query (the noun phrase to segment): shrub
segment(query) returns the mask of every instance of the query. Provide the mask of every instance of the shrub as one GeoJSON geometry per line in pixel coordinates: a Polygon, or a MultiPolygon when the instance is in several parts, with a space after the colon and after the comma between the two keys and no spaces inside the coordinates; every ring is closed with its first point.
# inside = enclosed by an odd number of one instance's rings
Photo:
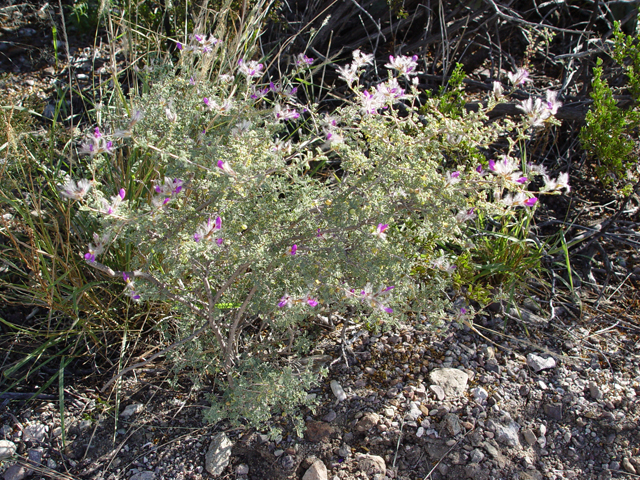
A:
{"type": "MultiPolygon", "coordinates": [[[[632,153],[637,148],[638,136],[638,129],[640,118],[636,107],[625,109],[619,108],[612,89],[603,77],[603,60],[598,58],[597,65],[593,70],[592,89],[591,96],[593,103],[586,117],[586,124],[580,132],[580,139],[589,156],[597,161],[595,169],[599,179],[604,185],[622,185],[625,192],[630,193],[631,183],[628,176],[637,176],[638,172],[633,170],[639,163],[632,153]]],[[[613,58],[623,69],[627,76],[629,91],[636,102],[640,96],[640,48],[636,39],[622,33],[619,22],[615,22],[613,58]]]]}
{"type": "MultiPolygon", "coordinates": [[[[300,105],[292,83],[261,83],[263,64],[244,57],[231,71],[224,70],[225,52],[214,37],[194,35],[189,45],[183,45],[180,65],[155,66],[150,93],[132,99],[127,119],[112,113],[82,141],[81,153],[88,155],[87,172],[91,180],[65,179],[60,192],[95,217],[101,226],[84,256],[88,264],[125,283],[123,292],[136,302],[155,300],[171,302],[174,324],[160,324],[175,337],[184,337],[208,324],[208,332],[174,353],[177,363],[220,375],[222,396],[214,398],[210,418],[260,425],[275,408],[282,413],[292,413],[296,405],[310,402],[303,392],[318,377],[313,373],[280,360],[279,354],[289,352],[319,312],[338,313],[367,322],[372,327],[386,323],[413,322],[426,328],[450,318],[452,306],[446,294],[456,259],[443,254],[442,245],[468,246],[464,225],[474,219],[476,210],[498,218],[535,205],[537,199],[524,189],[527,179],[511,151],[485,168],[466,165],[447,165],[446,153],[462,140],[476,149],[486,148],[502,135],[524,136],[524,131],[552,118],[552,106],[524,105],[525,123],[489,122],[485,113],[503,98],[498,90],[480,112],[458,112],[452,117],[439,111],[439,99],[431,99],[419,110],[414,58],[392,57],[387,67],[398,75],[366,91],[358,76],[372,61],[372,57],[355,50],[353,63],[337,70],[350,87],[353,99],[329,115],[320,113],[317,105],[300,105]],[[134,271],[122,271],[109,255],[112,249],[125,246],[132,251],[134,271]]],[[[291,68],[296,77],[310,77],[312,60],[300,54],[291,68]]],[[[549,190],[562,188],[557,181],[549,190]]],[[[459,318],[468,311],[453,312],[459,318]]]]}

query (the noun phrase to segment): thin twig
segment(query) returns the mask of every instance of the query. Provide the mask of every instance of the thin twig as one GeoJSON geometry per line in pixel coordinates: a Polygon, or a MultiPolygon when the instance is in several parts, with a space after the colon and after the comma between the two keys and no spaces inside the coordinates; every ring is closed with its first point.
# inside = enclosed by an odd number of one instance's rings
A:
{"type": "Polygon", "coordinates": [[[192,340],[202,334],[208,327],[209,323],[208,322],[190,335],[174,343],[162,350],[152,355],[148,359],[130,366],[124,369],[119,373],[113,377],[101,388],[100,392],[104,393],[109,386],[124,375],[137,368],[139,368],[151,362],[157,358],[164,355],[170,351],[192,340]]]}

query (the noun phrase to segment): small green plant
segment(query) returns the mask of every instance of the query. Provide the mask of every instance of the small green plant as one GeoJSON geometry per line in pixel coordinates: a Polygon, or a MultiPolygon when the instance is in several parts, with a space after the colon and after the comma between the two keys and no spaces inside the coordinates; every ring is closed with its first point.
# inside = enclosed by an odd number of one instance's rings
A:
{"type": "Polygon", "coordinates": [[[591,96],[594,102],[586,116],[586,124],[581,131],[580,138],[583,146],[592,158],[598,162],[595,167],[598,177],[603,184],[608,185],[618,182],[625,178],[627,170],[638,162],[631,155],[635,147],[635,142],[631,134],[637,123],[637,114],[632,111],[624,110],[618,107],[612,91],[607,82],[602,77],[602,59],[598,59],[598,65],[593,69],[592,91],[591,96]]]}
{"type": "Polygon", "coordinates": [[[465,103],[463,83],[466,76],[462,64],[458,63],[452,72],[446,86],[441,86],[438,93],[439,101],[439,110],[444,114],[455,118],[462,115],[465,103]]]}
{"type": "MultiPolygon", "coordinates": [[[[599,179],[603,184],[621,186],[628,194],[632,183],[628,180],[638,175],[636,168],[639,162],[632,153],[638,149],[638,128],[640,124],[640,113],[635,106],[625,110],[618,106],[612,89],[603,77],[603,61],[599,58],[593,70],[592,91],[591,96],[593,103],[586,117],[586,124],[580,132],[580,139],[589,156],[596,162],[595,169],[599,179]]],[[[615,22],[613,58],[623,69],[627,77],[629,91],[636,101],[640,96],[640,50],[637,39],[622,33],[619,22],[615,22]]]]}

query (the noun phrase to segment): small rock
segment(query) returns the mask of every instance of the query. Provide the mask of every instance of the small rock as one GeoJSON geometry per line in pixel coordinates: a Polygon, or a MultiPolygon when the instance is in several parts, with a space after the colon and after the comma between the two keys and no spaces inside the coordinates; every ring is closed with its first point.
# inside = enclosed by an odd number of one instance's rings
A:
{"type": "Polygon", "coordinates": [[[444,416],[443,420],[444,426],[449,433],[453,436],[455,436],[460,433],[462,429],[458,416],[451,413],[449,413],[444,416]]]}
{"type": "Polygon", "coordinates": [[[612,461],[609,465],[609,469],[612,470],[616,471],[620,470],[620,463],[616,461],[612,461]]]}
{"type": "Polygon", "coordinates": [[[23,441],[30,441],[34,443],[41,443],[45,440],[46,434],[48,431],[48,426],[41,424],[32,424],[24,427],[22,437],[23,441]]]}
{"type": "Polygon", "coordinates": [[[469,377],[467,373],[461,370],[453,368],[439,368],[431,371],[429,375],[430,381],[434,384],[441,387],[447,397],[454,398],[461,396],[466,390],[469,377]]]}
{"type": "Polygon", "coordinates": [[[436,397],[439,401],[443,401],[445,398],[445,393],[443,389],[440,385],[437,385],[433,384],[435,385],[430,385],[429,388],[436,396],[436,397]]]}
{"type": "Polygon", "coordinates": [[[549,357],[545,358],[540,356],[533,353],[527,354],[527,365],[533,369],[536,373],[540,371],[553,368],[556,366],[556,362],[553,357],[549,357]]]}
{"type": "Polygon", "coordinates": [[[625,471],[631,474],[636,474],[636,470],[634,466],[630,462],[629,458],[625,457],[622,461],[622,466],[625,471]]]}
{"type": "Polygon", "coordinates": [[[534,433],[531,429],[526,429],[522,432],[526,442],[531,446],[532,446],[536,443],[537,439],[534,433]]]}
{"type": "Polygon", "coordinates": [[[306,440],[313,443],[323,442],[327,442],[330,438],[333,433],[333,428],[328,424],[324,422],[311,420],[306,423],[306,427],[305,436],[306,440]]]}
{"type": "Polygon", "coordinates": [[[409,416],[411,420],[416,421],[422,414],[422,412],[418,406],[415,402],[411,402],[410,407],[410,411],[408,412],[408,416],[409,416]]]}
{"type": "Polygon", "coordinates": [[[328,480],[328,475],[327,468],[321,460],[316,460],[309,468],[305,473],[302,478],[302,480],[328,480]]]}
{"type": "Polygon", "coordinates": [[[516,422],[512,421],[505,425],[500,423],[495,423],[496,435],[496,439],[501,443],[511,447],[519,447],[520,443],[518,433],[520,426],[516,422]]]}
{"type": "Polygon", "coordinates": [[[341,402],[347,399],[347,395],[342,387],[335,379],[330,382],[330,386],[332,391],[336,397],[338,402],[341,402]]]}
{"type": "Polygon", "coordinates": [[[13,442],[6,440],[0,440],[0,460],[4,460],[13,456],[16,452],[16,446],[13,442]]]}
{"type": "Polygon", "coordinates": [[[323,418],[323,421],[330,423],[337,418],[337,415],[335,411],[334,410],[330,410],[323,418]]]}
{"type": "Polygon", "coordinates": [[[47,466],[48,468],[53,470],[57,469],[58,465],[57,464],[53,459],[49,458],[48,460],[47,458],[47,466]]]}
{"type": "Polygon", "coordinates": [[[553,419],[557,421],[562,421],[562,404],[556,403],[552,403],[550,404],[545,404],[543,408],[546,415],[553,419]]]}
{"type": "Polygon", "coordinates": [[[486,401],[489,396],[488,392],[483,388],[481,387],[476,387],[471,390],[471,394],[472,394],[476,403],[481,404],[485,401],[486,401]]]}
{"type": "Polygon", "coordinates": [[[378,414],[371,412],[366,412],[360,419],[357,423],[355,429],[360,432],[364,432],[374,427],[378,424],[380,420],[380,416],[378,414]]]}
{"type": "Polygon", "coordinates": [[[282,458],[281,463],[282,465],[285,470],[292,470],[296,465],[295,457],[291,455],[286,455],[282,458]]]}
{"type": "Polygon", "coordinates": [[[29,460],[33,463],[39,466],[42,462],[44,451],[42,448],[37,448],[35,449],[29,449],[27,453],[28,455],[29,460]]]}
{"type": "Polygon", "coordinates": [[[385,462],[383,458],[379,456],[366,454],[363,454],[358,457],[358,465],[361,470],[366,474],[371,476],[380,474],[384,476],[386,473],[386,466],[385,462]]]}
{"type": "Polygon", "coordinates": [[[430,414],[429,408],[424,405],[420,404],[419,407],[421,411],[425,416],[429,416],[430,414]]]}
{"type": "Polygon", "coordinates": [[[543,436],[546,435],[547,429],[545,425],[544,424],[540,424],[540,426],[538,428],[539,434],[543,436]]]}
{"type": "Polygon", "coordinates": [[[499,468],[504,468],[506,463],[506,459],[497,448],[487,441],[482,443],[482,447],[495,459],[498,464],[499,468]]]}
{"type": "Polygon", "coordinates": [[[205,457],[205,468],[212,476],[217,477],[222,473],[229,463],[231,455],[231,451],[233,444],[223,431],[215,435],[212,440],[205,457]]]}
{"type": "Polygon", "coordinates": [[[589,391],[592,398],[597,401],[602,400],[604,396],[602,391],[599,387],[596,382],[590,380],[589,385],[589,391]]]}
{"type": "Polygon", "coordinates": [[[21,480],[27,477],[31,471],[24,466],[19,464],[14,464],[5,471],[4,476],[4,480],[21,480]]]}
{"type": "Polygon", "coordinates": [[[395,410],[392,408],[386,408],[383,410],[384,416],[390,418],[394,418],[395,414],[395,410]]]}
{"type": "Polygon", "coordinates": [[[424,427],[420,426],[417,430],[416,432],[416,436],[419,438],[421,438],[424,434],[425,430],[424,427]]]}
{"type": "Polygon", "coordinates": [[[248,475],[249,471],[249,467],[248,466],[244,464],[241,464],[236,467],[236,474],[239,475],[248,475]]]}
{"type": "Polygon", "coordinates": [[[129,480],[154,480],[155,476],[154,472],[150,471],[142,471],[144,472],[139,472],[131,476],[129,480]]]}
{"type": "Polygon", "coordinates": [[[126,419],[142,411],[144,405],[140,404],[131,404],[126,407],[120,415],[120,417],[126,419]]]}
{"type": "Polygon", "coordinates": [[[484,455],[481,450],[480,450],[476,448],[471,452],[471,456],[470,459],[471,463],[479,463],[484,459],[484,455]]]}

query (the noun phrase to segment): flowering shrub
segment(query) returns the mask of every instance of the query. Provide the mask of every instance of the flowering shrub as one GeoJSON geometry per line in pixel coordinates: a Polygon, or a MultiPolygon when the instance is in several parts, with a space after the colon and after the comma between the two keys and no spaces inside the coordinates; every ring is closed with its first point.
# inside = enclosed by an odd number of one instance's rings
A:
{"type": "MultiPolygon", "coordinates": [[[[221,370],[228,382],[222,402],[214,402],[211,418],[248,419],[253,425],[267,420],[272,405],[287,413],[305,400],[305,392],[316,376],[281,364],[278,358],[320,311],[347,314],[371,323],[410,321],[428,326],[448,319],[451,306],[445,294],[456,262],[437,247],[444,244],[467,245],[466,226],[480,210],[486,216],[504,217],[534,207],[538,198],[526,190],[528,169],[514,148],[482,165],[450,165],[450,155],[462,142],[484,150],[501,135],[521,136],[552,117],[551,107],[534,122],[487,122],[486,112],[502,99],[502,89],[491,95],[486,108],[451,118],[439,112],[436,99],[418,106],[417,57],[392,57],[386,66],[393,75],[370,90],[360,85],[359,76],[374,58],[355,50],[352,63],[337,70],[351,88],[352,100],[329,115],[318,113],[316,105],[300,105],[294,84],[261,83],[265,64],[243,58],[232,72],[219,72],[215,81],[202,81],[198,66],[218,40],[194,35],[190,47],[183,47],[180,69],[158,69],[151,93],[135,99],[129,120],[111,116],[102,129],[116,132],[108,142],[98,128],[84,141],[93,177],[90,190],[88,180],[65,180],[61,194],[79,202],[101,222],[87,251],[81,253],[89,264],[125,283],[124,293],[134,301],[159,300],[173,303],[177,336],[187,336],[205,321],[210,331],[187,346],[196,368],[221,370]],[[114,243],[134,250],[135,270],[123,272],[109,262],[108,250],[114,243]],[[113,155],[127,156],[127,171],[112,168],[113,155]]],[[[298,76],[314,62],[301,53],[292,67],[298,76]]],[[[468,310],[455,312],[455,318],[468,317],[468,310]]],[[[523,81],[520,72],[512,83],[523,81]]]]}

